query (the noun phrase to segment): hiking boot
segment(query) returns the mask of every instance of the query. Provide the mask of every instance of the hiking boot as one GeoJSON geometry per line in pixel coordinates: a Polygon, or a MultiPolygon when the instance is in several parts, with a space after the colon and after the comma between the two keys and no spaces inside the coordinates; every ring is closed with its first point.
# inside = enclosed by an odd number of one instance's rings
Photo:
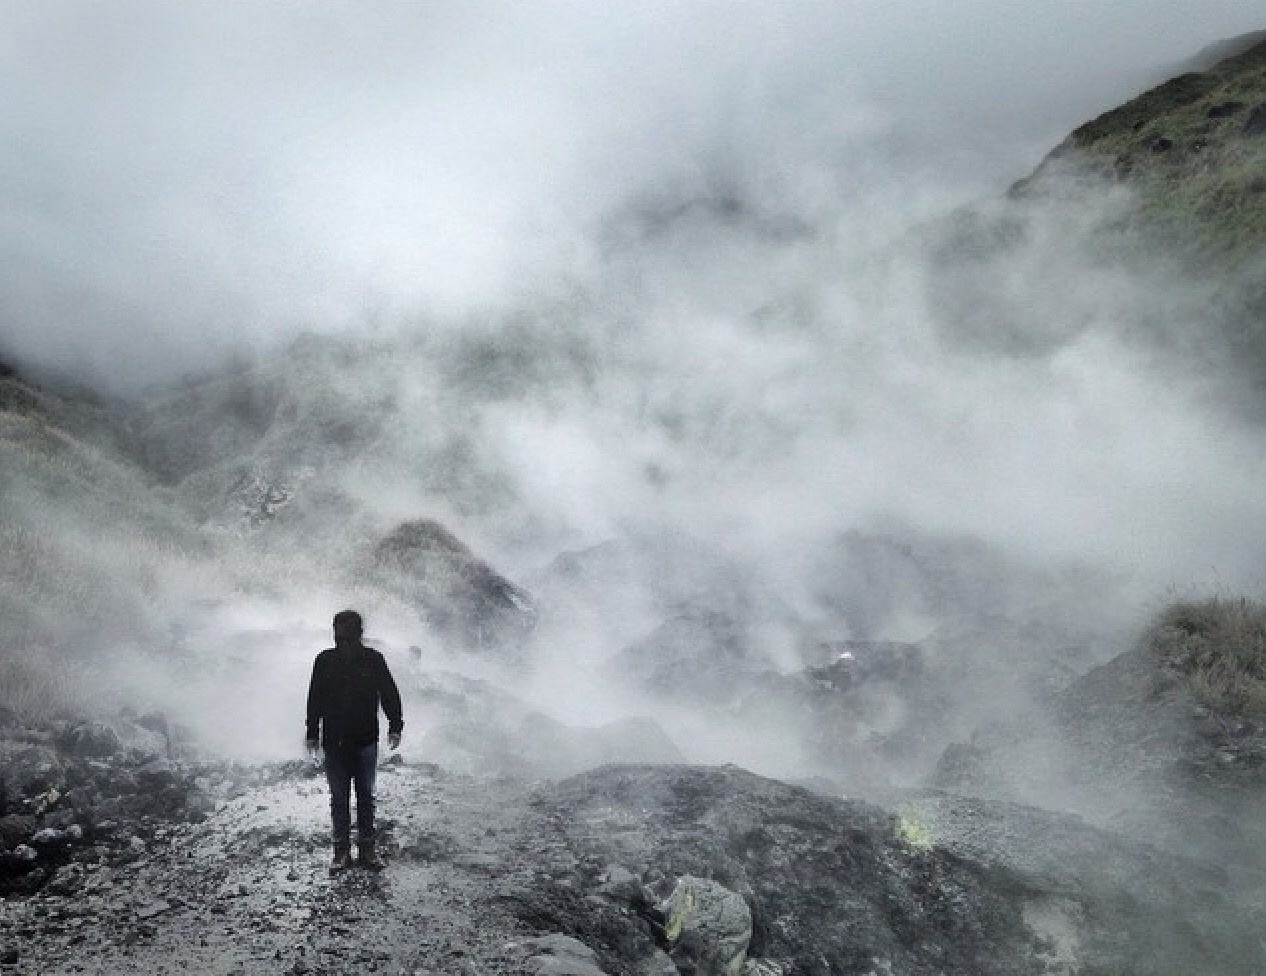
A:
{"type": "Polygon", "coordinates": [[[336,844],[334,850],[333,858],[329,870],[330,875],[339,873],[348,869],[352,866],[353,862],[351,857],[350,844],[336,844]]]}
{"type": "Polygon", "coordinates": [[[384,862],[379,859],[376,853],[375,842],[372,840],[359,843],[359,863],[361,867],[373,871],[382,871],[385,867],[384,862]]]}

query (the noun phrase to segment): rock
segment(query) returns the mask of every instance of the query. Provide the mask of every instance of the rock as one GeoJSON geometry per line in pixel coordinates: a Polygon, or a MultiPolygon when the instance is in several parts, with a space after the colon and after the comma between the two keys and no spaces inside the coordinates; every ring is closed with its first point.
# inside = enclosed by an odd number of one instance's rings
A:
{"type": "Polygon", "coordinates": [[[656,889],[659,908],[635,909],[545,880],[506,901],[515,917],[536,931],[567,931],[604,953],[618,945],[621,964],[631,969],[654,952],[656,934],[683,972],[700,965],[683,951],[681,932],[662,933],[684,891],[677,880],[710,878],[741,923],[751,911],[746,956],[755,961],[752,976],[798,973],[1007,976],[1044,971],[1034,961],[1065,916],[1075,921],[1081,972],[1266,973],[1259,924],[1246,914],[1225,871],[1086,824],[1078,819],[1011,804],[937,794],[917,801],[902,793],[907,824],[929,835],[931,846],[907,842],[893,813],[860,801],[825,796],[726,766],[717,768],[611,766],[559,783],[540,796],[539,816],[567,839],[564,850],[541,853],[568,878],[578,877],[564,854],[583,851],[583,863],[597,876],[603,864],[627,864],[656,889]],[[1082,905],[1039,931],[1025,921],[1026,900],[1047,895],[1082,905]]]}
{"type": "Polygon", "coordinates": [[[641,880],[632,872],[618,864],[609,864],[600,878],[599,894],[636,905],[648,902],[641,880]]]}
{"type": "Polygon", "coordinates": [[[29,838],[38,828],[38,820],[34,816],[19,814],[10,814],[0,818],[0,838],[6,847],[14,847],[29,838]]]}
{"type": "Polygon", "coordinates": [[[170,903],[162,899],[156,899],[143,905],[136,910],[136,915],[139,920],[145,921],[156,917],[170,910],[172,906],[170,903]]]}
{"type": "Polygon", "coordinates": [[[1238,101],[1233,100],[1218,103],[1210,107],[1206,114],[1208,119],[1223,119],[1234,115],[1240,111],[1245,107],[1245,103],[1238,101]]]}
{"type": "Polygon", "coordinates": [[[597,962],[597,956],[593,950],[577,939],[560,934],[548,935],[524,940],[523,944],[536,955],[569,955],[597,962]]]}
{"type": "Polygon", "coordinates": [[[17,891],[27,894],[32,894],[39,890],[45,882],[47,877],[47,871],[43,868],[37,866],[30,869],[18,882],[15,887],[17,891]]]}
{"type": "Polygon", "coordinates": [[[20,844],[13,851],[14,856],[21,862],[29,865],[35,863],[38,858],[38,852],[32,847],[26,844],[20,844]]]}
{"type": "Polygon", "coordinates": [[[85,867],[81,864],[73,863],[60,866],[52,875],[44,889],[47,893],[60,896],[68,896],[75,895],[82,885],[85,873],[85,867]]]}
{"type": "Polygon", "coordinates": [[[156,758],[147,762],[136,770],[136,777],[139,785],[147,791],[156,792],[176,785],[179,780],[178,769],[171,760],[163,758],[156,758]]]}
{"type": "Polygon", "coordinates": [[[640,976],[680,976],[680,972],[668,954],[657,948],[651,955],[644,958],[638,962],[636,968],[640,976]]]}
{"type": "Polygon", "coordinates": [[[607,976],[599,965],[596,953],[577,939],[559,934],[552,935],[526,940],[523,944],[532,954],[528,960],[528,967],[539,976],[607,976]]]}
{"type": "Polygon", "coordinates": [[[1159,137],[1150,143],[1149,147],[1153,153],[1162,153],[1167,152],[1172,149],[1174,144],[1172,140],[1166,137],[1159,137]]]}
{"type": "Polygon", "coordinates": [[[36,848],[52,848],[64,844],[66,840],[66,833],[62,830],[52,827],[47,827],[37,831],[32,837],[31,842],[36,848]]]}
{"type": "Polygon", "coordinates": [[[600,880],[604,884],[612,884],[619,885],[629,883],[640,883],[638,877],[632,872],[620,865],[612,863],[606,867],[600,880]]]}
{"type": "Polygon", "coordinates": [[[394,572],[407,581],[409,594],[417,600],[430,623],[438,629],[459,638],[472,647],[483,648],[522,638],[536,626],[537,610],[533,596],[491,568],[445,527],[432,519],[404,522],[381,541],[374,551],[374,560],[380,569],[394,572]]]}
{"type": "Polygon", "coordinates": [[[56,744],[65,751],[75,756],[87,758],[101,758],[114,756],[121,748],[120,740],[116,732],[109,726],[98,722],[89,722],[73,726],[65,730],[55,738],[56,744]]]}
{"type": "Polygon", "coordinates": [[[530,959],[528,964],[538,976],[606,976],[605,972],[596,963],[569,956],[538,956],[530,959]]]}
{"type": "Polygon", "coordinates": [[[1251,137],[1266,135],[1266,103],[1262,103],[1252,108],[1242,130],[1243,135],[1251,137]]]}
{"type": "Polygon", "coordinates": [[[739,976],[745,963],[753,932],[752,914],[747,902],[739,895],[714,881],[686,875],[679,879],[670,897],[661,909],[665,917],[665,937],[673,947],[673,955],[688,961],[700,976],[739,976]]]}
{"type": "Polygon", "coordinates": [[[15,965],[20,961],[20,954],[18,949],[14,947],[7,947],[0,951],[0,965],[10,966],[15,965]]]}
{"type": "Polygon", "coordinates": [[[37,816],[43,816],[60,802],[64,794],[55,787],[51,787],[32,799],[32,812],[37,816]]]}
{"type": "Polygon", "coordinates": [[[75,821],[78,815],[77,811],[73,809],[62,809],[53,812],[45,816],[44,823],[46,826],[53,827],[60,829],[68,829],[75,821]]]}

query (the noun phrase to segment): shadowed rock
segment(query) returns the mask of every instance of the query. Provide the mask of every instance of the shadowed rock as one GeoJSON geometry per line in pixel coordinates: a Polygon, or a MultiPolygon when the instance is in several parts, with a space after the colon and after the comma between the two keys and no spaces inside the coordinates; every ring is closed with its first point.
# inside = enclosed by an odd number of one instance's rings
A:
{"type": "Polygon", "coordinates": [[[533,596],[494,570],[440,523],[425,519],[402,523],[375,547],[374,560],[378,567],[404,577],[407,593],[417,601],[430,624],[446,635],[459,637],[468,647],[480,648],[501,645],[524,638],[535,627],[537,612],[533,596]]]}

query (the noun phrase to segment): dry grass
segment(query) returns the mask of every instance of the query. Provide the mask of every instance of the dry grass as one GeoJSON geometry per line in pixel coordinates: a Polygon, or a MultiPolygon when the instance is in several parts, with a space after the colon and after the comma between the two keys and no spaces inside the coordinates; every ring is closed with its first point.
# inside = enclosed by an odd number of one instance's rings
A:
{"type": "Polygon", "coordinates": [[[1201,601],[1184,601],[1170,606],[1163,612],[1150,633],[1150,644],[1166,663],[1186,676],[1191,691],[1198,700],[1218,712],[1235,715],[1266,715],[1266,605],[1244,598],[1236,600],[1213,598],[1201,601]]]}

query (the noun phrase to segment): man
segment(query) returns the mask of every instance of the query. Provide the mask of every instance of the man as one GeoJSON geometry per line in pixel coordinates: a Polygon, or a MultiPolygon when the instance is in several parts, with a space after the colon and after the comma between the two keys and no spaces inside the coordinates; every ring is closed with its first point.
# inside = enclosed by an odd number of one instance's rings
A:
{"type": "Polygon", "coordinates": [[[379,735],[378,712],[380,705],[388,720],[388,740],[391,750],[399,747],[403,725],[400,695],[382,654],[362,644],[363,620],[357,612],[348,609],[333,616],[335,647],[324,650],[315,659],[307,701],[307,745],[311,753],[324,746],[327,778],[331,794],[334,850],[331,874],[351,867],[349,801],[351,784],[355,783],[359,864],[373,871],[385,867],[375,851],[374,790],[379,735]]]}

